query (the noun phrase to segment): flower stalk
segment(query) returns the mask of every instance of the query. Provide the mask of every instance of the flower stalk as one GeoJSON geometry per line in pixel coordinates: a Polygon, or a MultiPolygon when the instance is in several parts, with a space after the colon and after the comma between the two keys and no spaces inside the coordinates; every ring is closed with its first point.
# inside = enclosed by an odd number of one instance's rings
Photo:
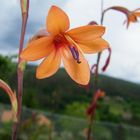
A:
{"type": "MultiPolygon", "coordinates": [[[[97,56],[97,60],[95,65],[94,65],[92,69],[95,68],[94,75],[94,88],[93,95],[93,99],[97,96],[98,92],[97,93],[98,89],[98,81],[99,71],[99,67],[101,55],[102,52],[99,52],[97,56]]],[[[87,140],[91,140],[91,136],[92,126],[94,118],[96,107],[96,105],[95,105],[90,115],[89,116],[89,123],[88,127],[87,140]]],[[[100,24],[103,25],[104,14],[103,10],[104,2],[105,1],[101,0],[101,17],[100,24]]]]}
{"type": "Polygon", "coordinates": [[[18,100],[18,107],[17,118],[18,120],[15,124],[14,122],[13,131],[12,140],[17,140],[17,137],[19,129],[21,123],[21,119],[22,105],[22,101],[23,85],[23,75],[25,62],[20,58],[20,55],[23,49],[24,40],[26,28],[27,21],[28,17],[29,5],[29,0],[20,0],[22,15],[22,26],[21,30],[20,43],[19,47],[18,62],[17,74],[18,80],[18,96],[17,94],[18,100]]]}

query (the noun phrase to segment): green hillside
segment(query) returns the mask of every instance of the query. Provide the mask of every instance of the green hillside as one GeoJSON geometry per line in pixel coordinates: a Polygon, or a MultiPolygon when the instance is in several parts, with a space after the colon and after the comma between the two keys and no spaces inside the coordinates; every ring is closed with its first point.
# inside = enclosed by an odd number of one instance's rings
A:
{"type": "MultiPolygon", "coordinates": [[[[53,76],[47,79],[39,80],[35,78],[35,72],[36,66],[27,66],[24,75],[24,86],[23,103],[26,107],[59,113],[65,114],[78,117],[86,117],[86,110],[90,103],[92,99],[93,90],[94,86],[93,83],[94,75],[91,76],[90,86],[88,90],[72,81],[63,68],[62,68],[53,76]]],[[[103,75],[99,75],[99,87],[106,92],[106,96],[104,99],[100,100],[96,114],[96,120],[105,121],[110,121],[118,123],[119,122],[124,122],[137,125],[140,125],[140,110],[140,102],[139,104],[140,96],[140,84],[133,83],[118,79],[103,75]]],[[[11,62],[10,58],[0,56],[0,76],[9,83],[12,88],[16,90],[16,84],[17,86],[16,79],[17,79],[16,72],[16,64],[11,62]]],[[[1,93],[0,102],[3,103],[9,103],[9,100],[6,94],[1,93]]],[[[1,89],[0,92],[4,92],[1,89]]]]}
{"type": "Polygon", "coordinates": [[[102,75],[100,75],[99,82],[99,87],[100,87],[106,91],[109,95],[116,96],[121,96],[125,98],[129,98],[137,100],[140,100],[140,84],[138,84],[130,82],[115,78],[102,75]]]}

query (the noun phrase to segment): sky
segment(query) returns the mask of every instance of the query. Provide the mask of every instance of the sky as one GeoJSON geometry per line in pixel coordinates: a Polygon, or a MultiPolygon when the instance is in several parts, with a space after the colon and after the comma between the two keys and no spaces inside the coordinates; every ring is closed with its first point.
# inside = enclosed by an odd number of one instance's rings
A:
{"type": "MultiPolygon", "coordinates": [[[[115,77],[134,82],[140,83],[140,26],[140,22],[131,25],[127,30],[123,23],[126,18],[122,13],[111,10],[105,16],[104,21],[104,25],[107,29],[103,38],[108,41],[112,50],[112,54],[110,64],[106,72],[100,72],[107,75],[115,77]]],[[[95,21],[100,22],[101,14],[101,0],[31,0],[30,3],[29,17],[28,22],[25,41],[25,47],[27,42],[37,31],[45,26],[46,18],[49,8],[53,5],[59,6],[61,8],[67,13],[70,19],[71,24],[71,28],[80,26],[85,25],[94,20],[95,21]]],[[[10,55],[18,53],[19,40],[21,24],[21,16],[20,9],[19,0],[12,0],[8,1],[0,0],[1,4],[0,5],[0,54],[6,55],[10,55]]],[[[133,10],[140,7],[140,3],[139,0],[104,0],[104,9],[113,6],[123,6],[131,10],[133,10]]],[[[86,55],[86,57],[89,62],[90,66],[96,63],[96,59],[97,55],[93,54],[91,55],[86,55]]],[[[102,67],[108,54],[105,50],[102,54],[100,67],[102,67]]],[[[40,61],[36,62],[39,63],[40,61]]]]}

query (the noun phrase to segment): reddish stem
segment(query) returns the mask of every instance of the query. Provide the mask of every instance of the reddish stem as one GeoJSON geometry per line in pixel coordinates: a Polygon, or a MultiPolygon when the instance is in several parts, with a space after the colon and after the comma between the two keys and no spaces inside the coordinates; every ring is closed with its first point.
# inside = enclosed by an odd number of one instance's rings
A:
{"type": "MultiPolygon", "coordinates": [[[[95,71],[94,75],[95,73],[94,78],[94,86],[93,99],[95,95],[96,97],[96,92],[98,88],[98,72],[99,66],[101,55],[102,52],[99,52],[97,58],[96,67],[95,71]]],[[[89,119],[89,123],[87,136],[87,140],[91,140],[91,134],[93,121],[95,113],[96,107],[95,107],[93,112],[90,116],[89,119]]],[[[104,16],[103,9],[103,0],[101,0],[101,22],[100,20],[101,24],[102,26],[103,24],[103,20],[104,16]]]]}
{"type": "Polygon", "coordinates": [[[17,137],[21,122],[21,118],[22,106],[22,101],[23,85],[23,70],[20,66],[21,62],[22,64],[22,58],[21,60],[20,55],[23,49],[24,39],[25,35],[26,27],[28,16],[27,12],[26,14],[25,12],[22,16],[22,26],[20,40],[19,52],[18,61],[18,67],[17,71],[18,79],[18,111],[17,115],[18,121],[17,123],[14,123],[13,130],[12,140],[17,140],[17,137]]]}
{"type": "MultiPolygon", "coordinates": [[[[96,92],[98,88],[98,73],[99,65],[100,61],[101,53],[98,53],[97,61],[96,66],[95,72],[94,75],[95,73],[94,78],[94,86],[93,99],[95,95],[96,97],[96,92]]],[[[94,116],[96,108],[96,105],[93,112],[89,117],[89,124],[88,129],[87,140],[91,140],[91,133],[93,121],[94,116]]]]}
{"type": "Polygon", "coordinates": [[[108,56],[106,60],[105,64],[102,68],[103,73],[105,71],[106,71],[107,68],[110,62],[111,54],[112,50],[111,52],[111,48],[108,48],[109,55],[108,56]]]}

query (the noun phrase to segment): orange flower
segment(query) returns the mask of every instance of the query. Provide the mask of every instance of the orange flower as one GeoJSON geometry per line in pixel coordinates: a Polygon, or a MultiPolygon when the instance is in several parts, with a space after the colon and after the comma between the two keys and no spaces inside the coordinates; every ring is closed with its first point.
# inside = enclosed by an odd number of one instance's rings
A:
{"type": "MultiPolygon", "coordinates": [[[[33,61],[38,60],[45,57],[45,58],[42,63],[38,66],[36,74],[36,77],[39,79],[45,78],[50,76],[54,74],[58,69],[60,65],[62,59],[65,68],[67,72],[73,80],[80,84],[85,85],[87,85],[89,81],[90,77],[90,71],[89,66],[83,55],[83,53],[94,53],[102,51],[104,49],[108,48],[108,43],[100,37],[104,34],[105,28],[102,26],[95,26],[89,25],[80,27],[66,31],[68,30],[70,25],[68,15],[67,17],[66,13],[59,8],[55,6],[52,6],[48,13],[46,25],[47,30],[46,31],[43,35],[39,34],[39,36],[36,36],[29,42],[27,46],[21,54],[21,58],[28,61],[33,61]]],[[[44,30],[40,31],[44,33],[44,30]]]]}
{"type": "Polygon", "coordinates": [[[129,12],[127,16],[127,20],[126,20],[123,22],[127,24],[127,29],[130,23],[134,23],[138,21],[138,19],[136,18],[140,17],[140,11],[139,13],[137,8],[136,10],[132,11],[129,11],[129,12]]]}
{"type": "Polygon", "coordinates": [[[124,22],[125,25],[125,22],[128,29],[130,23],[134,23],[138,21],[138,19],[136,18],[140,17],[140,11],[139,13],[140,8],[139,8],[135,10],[131,11],[124,7],[118,6],[112,6],[114,7],[110,7],[105,10],[104,9],[104,13],[109,10],[111,9],[116,10],[125,14],[127,18],[124,22]]]}

